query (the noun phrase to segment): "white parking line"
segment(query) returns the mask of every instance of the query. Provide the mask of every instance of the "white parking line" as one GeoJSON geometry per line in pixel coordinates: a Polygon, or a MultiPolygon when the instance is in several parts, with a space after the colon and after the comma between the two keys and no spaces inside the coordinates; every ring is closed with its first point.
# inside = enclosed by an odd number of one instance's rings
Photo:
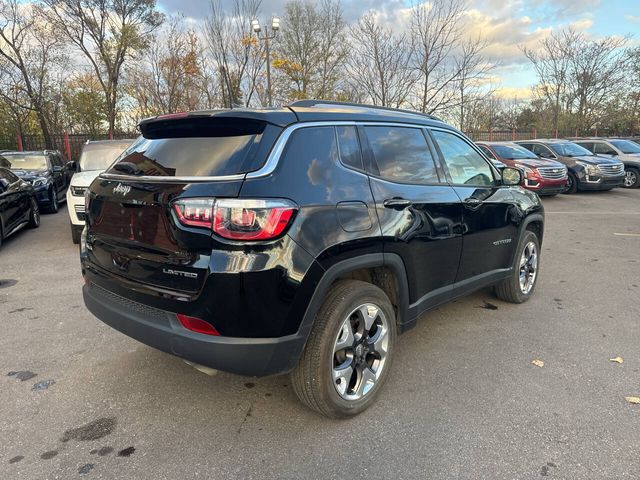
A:
{"type": "Polygon", "coordinates": [[[615,233],[614,231],[613,235],[618,236],[625,236],[636,237],[640,237],[640,233],[615,233]]]}

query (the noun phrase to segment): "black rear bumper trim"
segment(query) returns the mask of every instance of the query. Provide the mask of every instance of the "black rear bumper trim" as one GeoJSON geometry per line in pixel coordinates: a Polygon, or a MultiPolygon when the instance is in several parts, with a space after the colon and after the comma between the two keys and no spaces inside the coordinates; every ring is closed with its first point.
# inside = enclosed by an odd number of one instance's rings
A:
{"type": "Polygon", "coordinates": [[[83,295],[85,304],[91,313],[103,322],[124,334],[154,348],[204,366],[236,374],[250,376],[263,376],[286,373],[296,366],[306,341],[304,336],[294,335],[278,338],[247,338],[211,336],[197,333],[186,330],[178,321],[174,313],[160,310],[137,303],[115,294],[93,284],[83,286],[83,295]]]}

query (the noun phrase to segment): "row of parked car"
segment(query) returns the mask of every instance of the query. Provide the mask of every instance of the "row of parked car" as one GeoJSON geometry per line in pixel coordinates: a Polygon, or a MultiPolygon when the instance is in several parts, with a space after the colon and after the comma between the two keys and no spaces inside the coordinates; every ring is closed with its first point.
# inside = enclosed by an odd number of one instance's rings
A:
{"type": "MultiPolygon", "coordinates": [[[[68,205],[72,241],[77,244],[84,226],[85,214],[84,195],[91,182],[115,160],[134,140],[89,141],[85,144],[78,162],[67,162],[60,152],[51,150],[22,152],[8,151],[0,152],[0,246],[3,239],[26,226],[37,228],[41,209],[51,213],[57,213],[60,204],[66,201],[68,205]]],[[[610,138],[577,138],[573,139],[540,139],[509,142],[477,141],[476,145],[497,167],[508,166],[520,169],[523,175],[523,187],[544,196],[588,190],[609,190],[615,187],[636,188],[640,185],[640,139],[610,138]]]]}
{"type": "Polygon", "coordinates": [[[133,140],[110,140],[106,141],[89,141],[84,146],[79,161],[66,161],[62,154],[56,150],[33,151],[0,151],[0,247],[3,239],[25,227],[36,228],[40,225],[40,210],[54,214],[58,212],[60,204],[67,202],[73,242],[79,244],[80,234],[84,226],[84,194],[91,182],[114,161],[133,140]]]}
{"type": "Polygon", "coordinates": [[[493,161],[521,169],[524,175],[523,187],[545,196],[589,190],[609,190],[615,187],[636,188],[640,185],[640,144],[630,139],[616,138],[577,138],[575,139],[545,139],[525,140],[514,142],[477,142],[478,147],[493,161]]]}

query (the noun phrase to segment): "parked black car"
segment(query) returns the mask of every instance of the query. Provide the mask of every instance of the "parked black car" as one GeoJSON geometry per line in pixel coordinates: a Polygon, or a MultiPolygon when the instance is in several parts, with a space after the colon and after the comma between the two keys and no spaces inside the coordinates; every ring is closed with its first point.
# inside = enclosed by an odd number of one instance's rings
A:
{"type": "Polygon", "coordinates": [[[341,417],[357,414],[372,403],[389,374],[397,334],[411,328],[425,311],[480,288],[494,285],[498,298],[517,303],[526,301],[535,289],[543,234],[544,212],[538,196],[517,186],[523,180],[520,171],[506,166],[500,174],[467,137],[441,121],[423,114],[351,104],[303,101],[281,109],[209,111],[152,118],[139,124],[143,136],[121,155],[117,162],[91,184],[87,197],[86,226],[81,243],[84,303],[104,323],[142,342],[197,364],[255,377],[292,371],[292,385],[303,403],[327,416],[341,417]]]}
{"type": "Polygon", "coordinates": [[[0,166],[0,247],[4,239],[26,226],[33,228],[37,228],[40,223],[40,215],[38,205],[33,187],[27,182],[21,179],[6,168],[0,166]]]}
{"type": "Polygon", "coordinates": [[[46,150],[44,151],[12,152],[6,152],[2,155],[10,162],[12,171],[23,179],[32,184],[36,193],[38,203],[50,213],[57,213],[59,204],[66,201],[66,192],[69,186],[71,178],[76,169],[76,162],[65,162],[61,152],[46,150]]]}
{"type": "Polygon", "coordinates": [[[583,147],[565,139],[536,139],[516,142],[542,158],[556,160],[566,165],[568,169],[568,175],[567,190],[563,193],[574,193],[580,190],[610,190],[615,187],[623,186],[625,178],[624,166],[622,162],[609,158],[597,156],[583,147]]]}

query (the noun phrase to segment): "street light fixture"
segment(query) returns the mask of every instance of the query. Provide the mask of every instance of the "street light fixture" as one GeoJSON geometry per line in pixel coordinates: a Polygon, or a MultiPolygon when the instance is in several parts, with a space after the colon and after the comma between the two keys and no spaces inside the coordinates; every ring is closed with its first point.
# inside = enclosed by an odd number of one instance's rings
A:
{"type": "Polygon", "coordinates": [[[269,31],[269,27],[265,27],[265,31],[263,36],[259,36],[262,29],[259,20],[256,19],[252,20],[251,24],[253,32],[256,33],[258,40],[265,42],[266,61],[267,73],[267,96],[268,106],[272,106],[271,78],[270,77],[270,40],[274,39],[278,30],[280,29],[280,19],[274,15],[271,20],[271,34],[269,31]]]}

